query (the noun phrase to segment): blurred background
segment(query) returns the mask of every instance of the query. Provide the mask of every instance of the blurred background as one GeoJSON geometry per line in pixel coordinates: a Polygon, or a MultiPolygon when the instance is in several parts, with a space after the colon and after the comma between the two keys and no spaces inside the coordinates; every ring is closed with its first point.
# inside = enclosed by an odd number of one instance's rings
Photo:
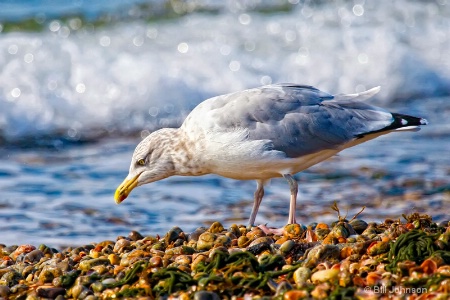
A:
{"type": "MultiPolygon", "coordinates": [[[[437,223],[450,220],[450,4],[447,0],[421,1],[349,1],[249,0],[245,1],[87,0],[0,0],[0,244],[44,243],[54,246],[71,245],[111,239],[135,229],[144,234],[163,234],[175,224],[188,232],[218,219],[227,227],[233,223],[245,223],[250,213],[255,183],[225,179],[215,176],[171,178],[136,189],[119,207],[113,201],[114,190],[127,174],[132,152],[141,139],[157,128],[178,126],[189,111],[203,100],[216,95],[272,83],[289,82],[312,85],[331,94],[359,92],[380,85],[382,90],[371,102],[397,112],[428,118],[430,124],[417,133],[393,134],[345,151],[338,156],[297,175],[299,182],[298,219],[303,223],[335,221],[338,216],[329,208],[336,199],[343,212],[348,209],[350,215],[367,206],[361,218],[367,221],[381,221],[414,212],[429,213],[437,223]]],[[[289,189],[285,180],[274,179],[268,189],[256,222],[280,227],[287,221],[289,189]]]]}

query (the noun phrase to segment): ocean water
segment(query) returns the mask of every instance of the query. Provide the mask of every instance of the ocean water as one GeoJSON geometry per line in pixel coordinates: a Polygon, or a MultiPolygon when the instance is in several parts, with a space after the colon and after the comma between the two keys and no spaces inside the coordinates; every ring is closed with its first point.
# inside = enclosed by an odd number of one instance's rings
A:
{"type": "MultiPolygon", "coordinates": [[[[438,221],[450,220],[450,55],[450,1],[335,1],[331,2],[287,1],[229,1],[219,4],[212,1],[131,1],[126,5],[120,1],[48,1],[0,1],[0,244],[44,243],[55,246],[70,245],[116,238],[134,229],[146,234],[163,234],[176,224],[187,232],[217,219],[227,225],[246,222],[250,212],[255,182],[231,180],[215,176],[171,178],[138,188],[120,206],[113,203],[114,190],[126,176],[132,152],[141,138],[157,128],[179,125],[187,113],[204,99],[220,94],[276,82],[292,82],[312,85],[331,93],[350,93],[381,85],[382,91],[371,101],[395,111],[425,117],[431,122],[419,132],[393,134],[348,150],[334,158],[298,175],[300,185],[298,214],[301,222],[336,220],[336,214],[329,208],[335,199],[344,212],[356,213],[363,205],[367,206],[361,217],[366,220],[380,221],[416,211],[430,214],[438,221]]],[[[289,192],[287,183],[277,178],[269,186],[256,221],[280,227],[287,221],[289,192]]]]}

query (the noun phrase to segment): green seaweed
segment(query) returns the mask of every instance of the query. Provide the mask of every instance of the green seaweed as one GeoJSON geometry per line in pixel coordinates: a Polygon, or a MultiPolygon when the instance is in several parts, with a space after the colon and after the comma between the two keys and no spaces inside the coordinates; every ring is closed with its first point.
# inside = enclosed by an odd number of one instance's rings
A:
{"type": "Polygon", "coordinates": [[[338,285],[330,294],[327,299],[334,300],[353,299],[354,299],[354,295],[357,288],[355,287],[342,287],[338,285]]]}
{"type": "Polygon", "coordinates": [[[180,290],[185,290],[189,287],[197,283],[191,276],[185,272],[173,267],[168,267],[170,268],[162,269],[150,275],[150,285],[153,286],[153,290],[157,296],[160,296],[173,293],[180,290]]]}
{"type": "Polygon", "coordinates": [[[233,253],[229,255],[219,252],[214,255],[212,261],[208,264],[203,264],[195,278],[199,277],[198,282],[199,287],[206,290],[210,288],[214,288],[214,290],[221,289],[224,295],[233,296],[231,295],[241,296],[250,291],[266,294],[273,290],[272,286],[276,286],[274,280],[285,274],[286,278],[290,278],[300,264],[294,265],[288,269],[277,270],[285,264],[284,257],[277,255],[269,255],[259,263],[255,256],[251,253],[247,251],[233,253]]]}
{"type": "Polygon", "coordinates": [[[117,293],[117,297],[123,297],[127,298],[131,297],[144,296],[147,294],[146,290],[142,288],[127,288],[123,290],[122,290],[117,293]]]}
{"type": "Polygon", "coordinates": [[[422,231],[414,229],[404,234],[400,235],[397,239],[391,246],[389,253],[388,258],[391,262],[387,267],[387,270],[392,271],[396,270],[398,262],[409,260],[409,261],[413,261],[419,264],[432,255],[437,249],[437,245],[433,242],[438,238],[438,234],[428,234],[422,231]]]}
{"type": "Polygon", "coordinates": [[[127,284],[129,284],[135,281],[137,276],[137,273],[147,268],[148,263],[146,262],[140,261],[135,263],[131,269],[127,272],[124,278],[114,283],[109,284],[105,284],[105,287],[110,288],[121,286],[127,284]]]}
{"type": "Polygon", "coordinates": [[[61,287],[67,288],[72,286],[81,273],[82,273],[81,270],[76,270],[69,272],[66,274],[61,276],[61,287]]]}

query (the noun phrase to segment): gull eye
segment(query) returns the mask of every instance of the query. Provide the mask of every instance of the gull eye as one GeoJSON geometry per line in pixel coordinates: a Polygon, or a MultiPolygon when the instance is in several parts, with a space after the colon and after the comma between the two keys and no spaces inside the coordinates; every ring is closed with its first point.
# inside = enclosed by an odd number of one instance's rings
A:
{"type": "Polygon", "coordinates": [[[145,160],[143,159],[139,159],[137,162],[137,164],[142,166],[145,165],[145,160]]]}

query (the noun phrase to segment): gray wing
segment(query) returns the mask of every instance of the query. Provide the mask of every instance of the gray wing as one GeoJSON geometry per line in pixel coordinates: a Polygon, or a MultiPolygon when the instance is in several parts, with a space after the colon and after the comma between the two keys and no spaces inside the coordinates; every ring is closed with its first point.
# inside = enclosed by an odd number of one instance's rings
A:
{"type": "Polygon", "coordinates": [[[378,91],[372,91],[371,95],[361,94],[332,96],[313,87],[289,84],[267,86],[226,95],[210,99],[202,103],[205,114],[203,122],[209,123],[216,130],[226,131],[244,128],[248,130],[248,140],[270,140],[274,150],[283,151],[289,157],[293,158],[323,150],[336,148],[367,133],[377,131],[390,125],[393,121],[392,114],[380,108],[363,103],[361,99],[367,98],[378,91]]]}

